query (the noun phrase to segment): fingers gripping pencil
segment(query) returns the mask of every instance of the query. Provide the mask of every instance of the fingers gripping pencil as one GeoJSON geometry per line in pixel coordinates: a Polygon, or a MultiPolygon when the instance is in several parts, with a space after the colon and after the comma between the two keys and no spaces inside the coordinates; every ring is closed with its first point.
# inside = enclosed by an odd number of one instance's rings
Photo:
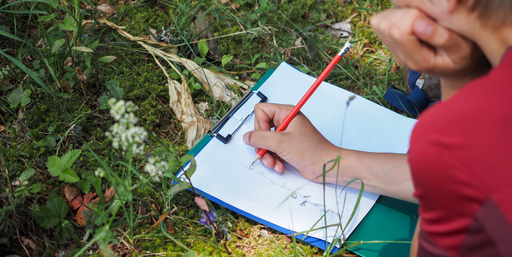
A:
{"type": "MultiPolygon", "coordinates": [[[[349,50],[352,45],[348,41],[337,55],[336,55],[324,70],[305,94],[299,101],[295,107],[292,110],[285,118],[275,131],[275,132],[279,132],[284,130],[298,113],[302,107],[328,75],[336,65],[349,50]]],[[[257,156],[251,164],[251,167],[257,161],[266,153],[267,149],[260,149],[257,154],[257,156]]]]}

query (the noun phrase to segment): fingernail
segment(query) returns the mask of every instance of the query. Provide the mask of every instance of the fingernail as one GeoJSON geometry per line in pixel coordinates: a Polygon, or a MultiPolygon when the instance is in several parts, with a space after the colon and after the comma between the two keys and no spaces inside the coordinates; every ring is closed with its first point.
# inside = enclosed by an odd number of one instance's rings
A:
{"type": "Polygon", "coordinates": [[[429,22],[423,20],[419,20],[414,23],[414,31],[419,34],[426,36],[430,35],[433,29],[433,25],[429,22]]]}
{"type": "Polygon", "coordinates": [[[277,172],[279,172],[277,163],[274,167],[274,170],[277,172]]]}
{"type": "Polygon", "coordinates": [[[243,141],[245,144],[250,145],[249,142],[249,133],[247,133],[243,135],[243,141]]]}
{"type": "Polygon", "coordinates": [[[267,160],[266,159],[262,159],[261,161],[266,167],[267,165],[267,160]]]}

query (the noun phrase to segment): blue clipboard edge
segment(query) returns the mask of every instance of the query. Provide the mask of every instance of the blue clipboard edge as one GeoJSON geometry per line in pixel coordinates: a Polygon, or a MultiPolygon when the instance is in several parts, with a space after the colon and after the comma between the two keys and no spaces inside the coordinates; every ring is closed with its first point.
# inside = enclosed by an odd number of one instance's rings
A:
{"type": "MultiPolygon", "coordinates": [[[[360,224],[356,228],[352,234],[347,239],[347,241],[411,241],[416,223],[415,221],[419,216],[417,211],[418,205],[384,196],[380,196],[374,206],[360,224]],[[405,220],[405,225],[400,221],[405,220]]],[[[351,249],[351,251],[361,256],[369,257],[404,256],[408,256],[410,245],[406,244],[380,243],[372,243],[370,244],[364,244],[351,249]]],[[[257,222],[286,234],[296,233],[281,227],[248,213],[228,204],[221,200],[197,190],[210,200],[229,209],[257,222]]],[[[187,154],[196,156],[213,138],[209,135],[205,135],[187,154]]],[[[326,241],[310,237],[305,238],[299,235],[296,238],[321,249],[326,250],[326,241]]],[[[261,79],[252,87],[251,91],[257,91],[276,70],[270,68],[261,79]]],[[[333,251],[339,250],[335,246],[333,251]]]]}

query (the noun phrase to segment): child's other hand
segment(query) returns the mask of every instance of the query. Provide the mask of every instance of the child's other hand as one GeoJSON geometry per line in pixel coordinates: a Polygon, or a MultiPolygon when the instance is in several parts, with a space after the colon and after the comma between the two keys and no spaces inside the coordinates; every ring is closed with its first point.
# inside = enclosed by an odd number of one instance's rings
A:
{"type": "MultiPolygon", "coordinates": [[[[294,107],[290,105],[282,105],[276,104],[260,103],[255,106],[255,130],[244,134],[244,142],[249,145],[256,148],[256,152],[261,148],[268,149],[266,153],[260,160],[264,165],[281,173],[284,169],[283,160],[295,167],[305,178],[317,182],[322,182],[322,177],[323,165],[330,160],[336,158],[339,149],[322,136],[319,132],[303,114],[299,112],[284,131],[280,132],[269,131],[274,127],[277,128],[294,107]]],[[[333,184],[336,181],[326,181],[333,184]]]]}
{"type": "Polygon", "coordinates": [[[458,81],[462,80],[461,83],[465,83],[487,72],[490,66],[482,52],[474,43],[441,26],[422,12],[416,9],[406,8],[393,8],[374,15],[371,19],[371,23],[376,33],[383,42],[393,53],[397,63],[404,65],[414,70],[440,76],[443,80],[454,81],[458,81]]]}

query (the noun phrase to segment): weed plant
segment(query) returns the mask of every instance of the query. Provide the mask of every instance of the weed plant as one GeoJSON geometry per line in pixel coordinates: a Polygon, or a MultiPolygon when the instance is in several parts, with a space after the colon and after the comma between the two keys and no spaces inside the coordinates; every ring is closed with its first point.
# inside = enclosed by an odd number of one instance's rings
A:
{"type": "MultiPolygon", "coordinates": [[[[275,68],[284,61],[313,76],[318,75],[346,40],[332,37],[330,25],[350,19],[354,47],[347,58],[329,75],[328,82],[352,91],[387,107],[382,97],[388,86],[401,84],[400,71],[389,52],[378,40],[369,26],[369,17],[375,12],[392,6],[389,0],[359,1],[314,1],[233,0],[225,5],[215,0],[143,1],[41,0],[7,0],[0,4],[0,253],[34,256],[137,255],[149,254],[173,256],[200,253],[204,256],[232,254],[236,256],[301,255],[330,254],[310,246],[296,243],[295,238],[282,235],[214,204],[207,203],[208,211],[195,205],[198,195],[186,190],[190,184],[175,176],[178,169],[190,159],[180,123],[170,107],[166,76],[142,47],[99,23],[98,18],[105,18],[136,36],[144,36],[175,45],[179,56],[194,60],[203,67],[222,72],[243,82],[256,81],[270,68],[275,68]],[[216,57],[207,41],[198,38],[205,30],[197,25],[200,20],[206,20],[221,55],[216,57]],[[123,146],[110,129],[124,120],[125,132],[135,139],[123,146]],[[124,103],[125,113],[116,117],[115,110],[118,103],[124,103]],[[198,221],[202,218],[207,221],[213,210],[217,217],[203,225],[198,221]],[[112,187],[116,196],[106,195],[112,187]],[[70,197],[68,189],[78,193],[70,197]],[[87,25],[83,25],[84,20],[93,20],[87,25]]],[[[214,121],[222,117],[231,106],[214,99],[184,67],[176,66],[184,77],[169,68],[171,79],[186,80],[196,103],[205,102],[211,107],[202,115],[214,121]]],[[[242,88],[235,86],[231,90],[240,95],[244,93],[242,88]]]]}

